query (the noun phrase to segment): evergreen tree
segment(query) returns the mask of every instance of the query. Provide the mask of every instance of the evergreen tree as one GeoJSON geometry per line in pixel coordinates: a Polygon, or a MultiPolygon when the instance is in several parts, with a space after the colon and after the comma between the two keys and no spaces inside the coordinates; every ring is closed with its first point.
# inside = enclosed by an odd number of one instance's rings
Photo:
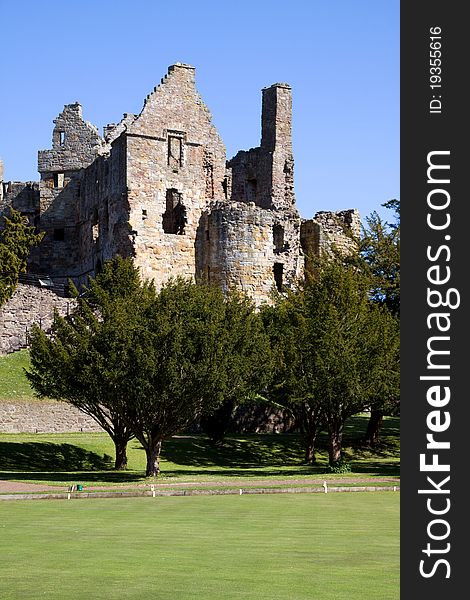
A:
{"type": "Polygon", "coordinates": [[[315,438],[320,427],[325,426],[328,432],[330,465],[335,466],[341,459],[344,422],[351,416],[364,409],[385,390],[389,394],[394,393],[397,382],[398,362],[398,323],[388,310],[369,300],[370,277],[350,264],[346,264],[338,257],[332,256],[317,263],[314,276],[285,298],[280,298],[276,306],[278,322],[271,326],[278,341],[280,364],[278,384],[282,392],[287,395],[289,405],[304,425],[306,436],[306,459],[313,463],[315,438]]]}
{"type": "Polygon", "coordinates": [[[146,474],[153,477],[160,472],[159,457],[163,441],[191,425],[203,415],[212,412],[236,390],[238,395],[246,395],[258,384],[263,363],[253,364],[250,344],[256,344],[256,340],[245,340],[244,336],[255,329],[251,306],[246,300],[233,298],[226,302],[221,290],[179,279],[170,282],[157,294],[152,284],[140,282],[138,272],[131,261],[119,258],[106,262],[103,270],[77,299],[77,306],[68,318],[55,317],[52,336],[48,338],[38,327],[33,330],[31,351],[32,367],[28,377],[38,392],[73,404],[96,419],[113,436],[117,424],[124,427],[125,434],[136,438],[145,450],[147,459],[146,474]],[[248,323],[243,330],[242,323],[245,319],[248,323]]]}
{"type": "Polygon", "coordinates": [[[26,271],[27,259],[32,248],[39,244],[44,234],[35,232],[35,228],[28,225],[26,217],[23,217],[19,212],[10,207],[10,215],[4,217],[5,224],[4,228],[0,231],[0,305],[4,304],[13,294],[18,283],[19,278],[19,274],[26,271]]]}
{"type": "Polygon", "coordinates": [[[126,445],[134,436],[125,419],[115,406],[117,395],[126,398],[126,387],[120,385],[118,362],[124,359],[124,338],[119,346],[109,331],[117,328],[122,336],[129,335],[126,344],[132,344],[132,334],[156,293],[151,285],[141,285],[138,273],[130,261],[118,257],[106,263],[103,270],[95,279],[90,279],[88,287],[80,295],[72,285],[72,292],[76,299],[76,304],[68,317],[54,316],[51,338],[36,325],[31,330],[31,370],[25,374],[40,397],[50,397],[67,402],[93,418],[111,437],[115,446],[115,469],[125,469],[127,465],[126,445]]]}
{"type": "MultiPolygon", "coordinates": [[[[366,219],[366,223],[360,243],[360,256],[374,277],[372,296],[375,301],[387,307],[390,312],[398,317],[400,313],[400,201],[393,199],[382,205],[394,212],[394,223],[385,222],[375,211],[366,219]]],[[[373,446],[378,444],[383,415],[397,412],[399,408],[399,387],[395,386],[395,396],[384,394],[372,402],[370,407],[371,411],[364,440],[366,444],[373,446]]]]}
{"type": "Polygon", "coordinates": [[[226,347],[224,357],[228,384],[222,404],[213,413],[202,416],[201,425],[204,431],[215,445],[222,445],[226,434],[230,426],[235,408],[242,403],[259,399],[259,394],[270,381],[273,365],[269,338],[264,328],[260,315],[255,312],[255,307],[252,301],[240,293],[231,292],[226,299],[225,306],[225,316],[223,324],[226,347]]]}

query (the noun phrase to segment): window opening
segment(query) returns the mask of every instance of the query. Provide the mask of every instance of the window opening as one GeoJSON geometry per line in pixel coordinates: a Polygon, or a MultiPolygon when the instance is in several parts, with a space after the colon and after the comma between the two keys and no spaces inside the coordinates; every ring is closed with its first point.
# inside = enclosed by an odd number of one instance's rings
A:
{"type": "Polygon", "coordinates": [[[64,228],[56,228],[55,230],[54,228],[53,237],[54,241],[63,241],[64,239],[64,235],[65,233],[64,228]]]}
{"type": "Polygon", "coordinates": [[[177,171],[182,165],[182,138],[174,136],[168,136],[168,164],[173,170],[177,171]]]}
{"type": "Polygon", "coordinates": [[[249,202],[255,202],[257,194],[257,180],[255,179],[248,179],[246,182],[246,189],[245,187],[246,195],[246,200],[249,202]]]}
{"type": "Polygon", "coordinates": [[[171,234],[184,235],[187,218],[186,208],[182,201],[182,194],[175,189],[168,189],[166,195],[166,210],[163,216],[162,223],[164,232],[171,234]]]}
{"type": "Polygon", "coordinates": [[[284,251],[284,227],[278,223],[273,226],[273,235],[274,251],[278,253],[284,251]]]}
{"type": "Polygon", "coordinates": [[[54,173],[53,178],[54,187],[57,188],[62,188],[64,184],[64,173],[58,172],[59,173],[54,173]]]}
{"type": "Polygon", "coordinates": [[[281,263],[274,263],[273,270],[274,274],[274,278],[277,290],[282,293],[283,285],[283,266],[285,266],[281,263]]]}

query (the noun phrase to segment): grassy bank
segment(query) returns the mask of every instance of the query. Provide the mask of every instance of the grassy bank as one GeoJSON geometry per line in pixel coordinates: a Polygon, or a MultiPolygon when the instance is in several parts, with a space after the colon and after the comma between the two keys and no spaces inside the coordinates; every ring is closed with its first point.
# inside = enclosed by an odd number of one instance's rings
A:
{"type": "Polygon", "coordinates": [[[22,368],[29,368],[30,364],[29,353],[26,349],[3,356],[0,356],[0,402],[3,400],[12,400],[35,399],[33,392],[22,368]]]}

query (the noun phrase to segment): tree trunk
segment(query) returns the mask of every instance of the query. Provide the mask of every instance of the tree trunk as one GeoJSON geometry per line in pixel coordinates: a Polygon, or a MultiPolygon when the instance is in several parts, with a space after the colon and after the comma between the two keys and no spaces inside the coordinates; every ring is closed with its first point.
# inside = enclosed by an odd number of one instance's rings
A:
{"type": "Polygon", "coordinates": [[[312,465],[316,463],[316,457],[315,453],[316,449],[316,441],[318,429],[317,424],[311,422],[307,424],[308,428],[305,433],[306,448],[305,449],[305,462],[312,465]]]}
{"type": "Polygon", "coordinates": [[[308,464],[316,464],[316,439],[322,423],[322,415],[316,408],[312,408],[305,403],[301,415],[301,419],[305,440],[305,462],[308,464]]]}
{"type": "Polygon", "coordinates": [[[329,452],[329,465],[332,466],[341,460],[342,454],[342,445],[343,423],[334,422],[329,424],[329,442],[328,446],[329,452]]]}
{"type": "Polygon", "coordinates": [[[372,409],[367,427],[364,443],[374,448],[378,444],[379,440],[379,435],[383,420],[383,412],[380,410],[376,410],[372,409]]]}
{"type": "Polygon", "coordinates": [[[127,458],[127,438],[124,439],[119,437],[114,439],[115,451],[115,461],[114,470],[126,470],[128,461],[127,458]]]}
{"type": "Polygon", "coordinates": [[[316,458],[315,451],[316,447],[315,444],[315,440],[316,436],[312,439],[309,437],[307,440],[306,445],[305,458],[305,462],[308,464],[315,464],[316,462],[316,458]]]}
{"type": "Polygon", "coordinates": [[[223,446],[224,440],[232,419],[232,414],[235,407],[235,402],[230,399],[224,401],[221,406],[212,413],[213,414],[203,416],[200,421],[201,427],[205,434],[209,437],[212,444],[217,447],[223,446]]]}
{"type": "Polygon", "coordinates": [[[147,444],[145,448],[147,461],[146,470],[146,477],[156,477],[160,472],[159,458],[162,444],[162,440],[160,440],[147,444]]]}

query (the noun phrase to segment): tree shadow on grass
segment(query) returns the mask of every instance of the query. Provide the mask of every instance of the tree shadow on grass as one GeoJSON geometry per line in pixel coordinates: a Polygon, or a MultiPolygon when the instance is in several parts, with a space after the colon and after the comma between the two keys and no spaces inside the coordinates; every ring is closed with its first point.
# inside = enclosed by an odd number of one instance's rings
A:
{"type": "Polygon", "coordinates": [[[248,435],[244,434],[242,439],[235,436],[227,436],[223,445],[219,447],[214,446],[206,436],[198,435],[178,436],[165,441],[162,447],[162,458],[179,465],[198,467],[233,467],[240,470],[241,465],[247,468],[293,466],[302,464],[303,454],[301,436],[294,434],[286,434],[278,435],[270,434],[248,435]]]}
{"type": "Polygon", "coordinates": [[[350,464],[354,473],[362,473],[380,477],[400,477],[400,463],[396,462],[383,462],[379,461],[366,464],[362,463],[357,463],[352,460],[350,464]]]}
{"type": "Polygon", "coordinates": [[[56,444],[48,442],[0,442],[0,478],[4,480],[20,480],[70,482],[76,481],[78,474],[83,482],[96,482],[123,483],[142,479],[142,474],[113,470],[113,458],[107,455],[101,455],[78,446],[66,443],[56,444]]]}
{"type": "Polygon", "coordinates": [[[87,450],[81,447],[65,443],[58,444],[47,442],[0,442],[0,465],[4,470],[33,471],[88,471],[105,470],[113,467],[111,456],[105,455],[101,456],[96,453],[87,450]]]}

